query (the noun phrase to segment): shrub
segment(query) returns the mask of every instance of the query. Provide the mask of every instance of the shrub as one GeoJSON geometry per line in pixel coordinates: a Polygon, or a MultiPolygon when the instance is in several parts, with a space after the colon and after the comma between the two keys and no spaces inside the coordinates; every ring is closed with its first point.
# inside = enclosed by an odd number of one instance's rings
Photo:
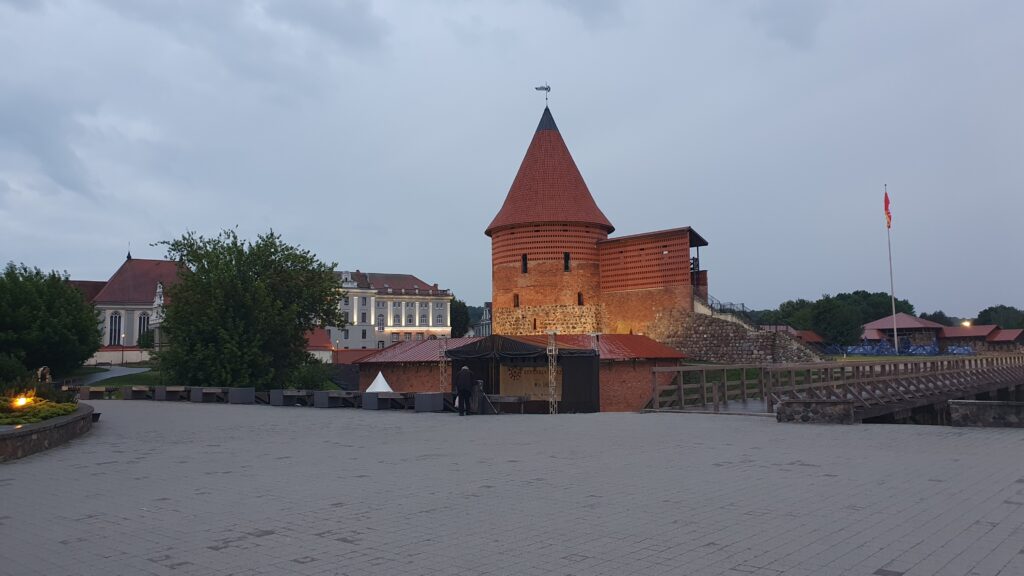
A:
{"type": "Polygon", "coordinates": [[[0,397],[0,425],[13,425],[37,423],[49,419],[69,414],[75,411],[77,405],[73,403],[56,403],[36,398],[26,406],[17,408],[13,407],[13,397],[0,397]]]}

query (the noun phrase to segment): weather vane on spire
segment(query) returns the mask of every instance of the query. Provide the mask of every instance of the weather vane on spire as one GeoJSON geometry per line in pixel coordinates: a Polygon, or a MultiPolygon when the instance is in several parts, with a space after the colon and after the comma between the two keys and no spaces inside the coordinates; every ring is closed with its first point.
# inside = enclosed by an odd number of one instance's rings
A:
{"type": "Polygon", "coordinates": [[[546,83],[545,85],[535,87],[535,90],[545,92],[545,103],[547,107],[548,101],[548,95],[551,91],[551,87],[546,83]]]}

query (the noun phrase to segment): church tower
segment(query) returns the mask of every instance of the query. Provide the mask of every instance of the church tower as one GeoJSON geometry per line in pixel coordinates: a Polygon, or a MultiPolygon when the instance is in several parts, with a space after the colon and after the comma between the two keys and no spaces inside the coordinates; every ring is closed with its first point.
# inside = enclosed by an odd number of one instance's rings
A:
{"type": "Polygon", "coordinates": [[[485,231],[492,243],[492,324],[494,333],[512,335],[541,334],[549,330],[577,334],[601,331],[602,316],[599,242],[607,239],[614,228],[596,204],[562,138],[549,109],[545,107],[539,124],[517,174],[501,208],[485,231]]]}

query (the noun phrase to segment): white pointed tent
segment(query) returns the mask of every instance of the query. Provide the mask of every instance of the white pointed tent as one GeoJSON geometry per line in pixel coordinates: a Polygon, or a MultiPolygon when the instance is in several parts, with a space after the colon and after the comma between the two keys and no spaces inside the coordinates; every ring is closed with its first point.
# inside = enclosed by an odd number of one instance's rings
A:
{"type": "Polygon", "coordinates": [[[390,386],[381,372],[378,372],[378,374],[365,392],[394,392],[390,386]]]}

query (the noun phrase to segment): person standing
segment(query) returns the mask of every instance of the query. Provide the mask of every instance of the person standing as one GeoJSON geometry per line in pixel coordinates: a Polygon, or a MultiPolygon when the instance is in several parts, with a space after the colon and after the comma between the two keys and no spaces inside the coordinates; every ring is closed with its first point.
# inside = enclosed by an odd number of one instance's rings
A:
{"type": "Polygon", "coordinates": [[[468,366],[464,365],[456,375],[456,382],[457,400],[460,416],[469,414],[469,407],[475,380],[474,375],[468,366]]]}

